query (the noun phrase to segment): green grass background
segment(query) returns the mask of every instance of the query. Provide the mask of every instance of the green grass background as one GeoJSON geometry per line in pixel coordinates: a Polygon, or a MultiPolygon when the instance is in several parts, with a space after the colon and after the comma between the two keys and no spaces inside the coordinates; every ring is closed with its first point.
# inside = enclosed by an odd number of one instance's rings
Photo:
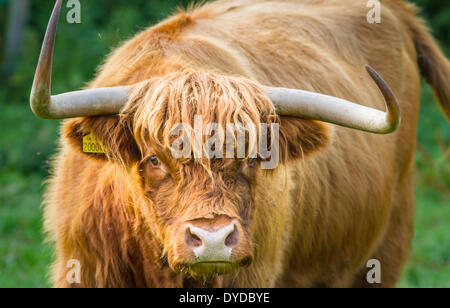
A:
{"type": "MultiPolygon", "coordinates": [[[[43,181],[48,175],[49,159],[54,152],[58,136],[58,122],[40,120],[34,117],[28,107],[28,98],[42,37],[54,1],[32,0],[32,10],[29,24],[26,31],[24,48],[18,60],[14,75],[0,78],[0,287],[50,287],[47,277],[52,256],[51,248],[43,242],[41,201],[43,192],[43,181]]],[[[422,103],[418,135],[416,185],[416,202],[415,235],[411,257],[400,283],[399,287],[450,287],[450,127],[437,106],[429,87],[423,83],[422,103]]],[[[54,65],[54,93],[78,89],[94,75],[97,66],[108,52],[126,38],[167,16],[178,5],[186,6],[190,1],[162,0],[136,0],[132,1],[112,0],[82,1],[82,25],[71,25],[62,21],[59,28],[54,65]]],[[[424,8],[423,15],[430,23],[436,35],[446,50],[450,43],[450,2],[437,0],[415,0],[424,8]]],[[[0,45],[5,30],[6,18],[6,1],[0,1],[0,45]]]]}

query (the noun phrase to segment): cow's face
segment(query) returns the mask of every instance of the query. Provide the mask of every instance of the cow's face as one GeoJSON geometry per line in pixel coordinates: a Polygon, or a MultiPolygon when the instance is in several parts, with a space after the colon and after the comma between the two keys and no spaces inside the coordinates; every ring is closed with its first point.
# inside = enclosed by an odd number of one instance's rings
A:
{"type": "Polygon", "coordinates": [[[230,273],[244,266],[249,265],[253,258],[253,244],[251,240],[250,228],[255,208],[253,200],[253,186],[258,168],[258,162],[253,160],[212,160],[210,170],[196,162],[181,163],[167,155],[154,153],[139,164],[139,171],[145,194],[154,210],[157,223],[157,228],[171,267],[178,271],[188,271],[194,277],[230,273]]]}
{"type": "MultiPolygon", "coordinates": [[[[289,161],[301,159],[325,146],[329,140],[328,127],[320,122],[295,118],[277,118],[273,106],[262,88],[247,80],[220,76],[190,73],[152,80],[136,87],[122,116],[74,119],[65,126],[65,137],[78,149],[82,149],[82,137],[89,133],[95,134],[106,146],[107,155],[95,154],[88,155],[127,167],[135,184],[134,193],[139,192],[142,202],[134,204],[145,218],[144,232],[151,232],[160,247],[162,259],[166,257],[170,266],[176,271],[189,273],[196,278],[232,273],[249,265],[256,256],[261,257],[265,252],[257,250],[261,245],[261,233],[282,238],[282,234],[272,234],[271,230],[264,231],[258,230],[255,217],[264,217],[264,226],[276,225],[277,214],[267,214],[267,207],[257,202],[264,190],[258,182],[275,187],[285,184],[286,177],[272,183],[260,180],[272,171],[261,170],[262,160],[247,157],[219,158],[195,158],[195,148],[190,149],[191,158],[173,156],[172,145],[177,136],[173,136],[173,128],[181,123],[195,127],[195,117],[201,115],[204,127],[210,123],[216,123],[225,128],[228,123],[241,124],[279,124],[279,136],[269,142],[279,148],[280,164],[286,165],[289,161]]],[[[245,140],[245,148],[249,149],[250,133],[245,140]]],[[[195,140],[191,140],[190,145],[195,144],[195,140]]]]}

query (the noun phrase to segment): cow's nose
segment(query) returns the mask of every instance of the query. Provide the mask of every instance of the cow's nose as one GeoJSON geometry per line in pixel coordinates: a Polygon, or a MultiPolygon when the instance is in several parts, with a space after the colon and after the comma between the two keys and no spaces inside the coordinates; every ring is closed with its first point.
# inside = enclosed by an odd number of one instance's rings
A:
{"type": "Polygon", "coordinates": [[[185,240],[187,245],[194,253],[197,262],[227,262],[230,260],[233,248],[237,245],[239,238],[239,233],[235,223],[234,222],[226,226],[210,230],[195,226],[191,224],[186,227],[185,240]]]}

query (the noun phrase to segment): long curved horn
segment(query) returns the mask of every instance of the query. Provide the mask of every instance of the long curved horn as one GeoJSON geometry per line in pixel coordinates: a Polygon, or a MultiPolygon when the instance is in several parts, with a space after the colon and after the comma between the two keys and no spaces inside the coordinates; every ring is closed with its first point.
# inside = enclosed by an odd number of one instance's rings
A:
{"type": "Polygon", "coordinates": [[[113,114],[118,114],[128,100],[129,90],[127,87],[120,87],[102,88],[71,92],[54,96],[51,95],[51,87],[52,65],[55,39],[58,21],[62,4],[62,0],[57,0],[47,28],[39,60],[34,79],[30,100],[31,108],[35,115],[41,118],[48,119],[60,119],[87,116],[91,116],[113,114]]]}
{"type": "MultiPolygon", "coordinates": [[[[278,114],[311,118],[369,132],[384,134],[390,133],[396,130],[400,123],[400,112],[398,103],[392,91],[385,81],[370,66],[366,66],[369,73],[380,89],[386,101],[387,113],[341,99],[317,93],[299,90],[280,88],[268,88],[268,94],[275,106],[278,114]]],[[[113,114],[118,114],[128,100],[130,91],[128,87],[117,87],[93,89],[73,92],[52,96],[51,89],[52,62],[57,25],[63,0],[57,0],[46,32],[34,80],[30,98],[31,108],[38,117],[46,119],[56,119],[113,114]]]]}
{"type": "Polygon", "coordinates": [[[274,104],[278,115],[302,117],[318,120],[373,133],[384,134],[392,133],[399,127],[401,120],[400,110],[398,102],[390,87],[372,67],[366,64],[366,69],[379,88],[384,97],[386,105],[386,112],[371,108],[334,97],[312,92],[291,89],[279,88],[268,88],[268,95],[274,104]]]}

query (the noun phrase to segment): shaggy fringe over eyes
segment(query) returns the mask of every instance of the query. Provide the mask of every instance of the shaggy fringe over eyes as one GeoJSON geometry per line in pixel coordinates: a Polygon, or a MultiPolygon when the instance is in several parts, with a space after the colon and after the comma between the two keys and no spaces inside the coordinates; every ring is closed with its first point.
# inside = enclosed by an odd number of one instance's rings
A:
{"type": "MultiPolygon", "coordinates": [[[[231,133],[227,127],[227,123],[236,124],[236,131],[243,133],[246,127],[254,127],[254,129],[249,129],[246,134],[246,159],[252,153],[258,153],[258,143],[260,138],[259,123],[272,123],[279,123],[279,119],[270,100],[266,95],[263,87],[245,78],[232,77],[211,73],[185,71],[157,78],[138,84],[132,92],[129,103],[123,112],[133,114],[133,125],[136,142],[144,155],[149,153],[149,149],[156,149],[170,152],[172,144],[180,136],[172,136],[173,129],[181,123],[187,124],[194,129],[194,116],[199,115],[202,119],[202,133],[210,122],[219,124],[219,132],[214,132],[219,139],[225,156],[226,142],[225,137],[227,131],[231,133]]],[[[194,159],[209,169],[209,161],[203,149],[203,158],[194,159]]],[[[190,133],[191,157],[193,157],[195,144],[193,133],[190,133]]],[[[234,149],[237,154],[236,138],[237,134],[229,134],[234,137],[234,149]]],[[[211,137],[207,135],[202,135],[202,145],[211,137]]],[[[180,159],[181,163],[186,163],[191,159],[180,159]]]]}

